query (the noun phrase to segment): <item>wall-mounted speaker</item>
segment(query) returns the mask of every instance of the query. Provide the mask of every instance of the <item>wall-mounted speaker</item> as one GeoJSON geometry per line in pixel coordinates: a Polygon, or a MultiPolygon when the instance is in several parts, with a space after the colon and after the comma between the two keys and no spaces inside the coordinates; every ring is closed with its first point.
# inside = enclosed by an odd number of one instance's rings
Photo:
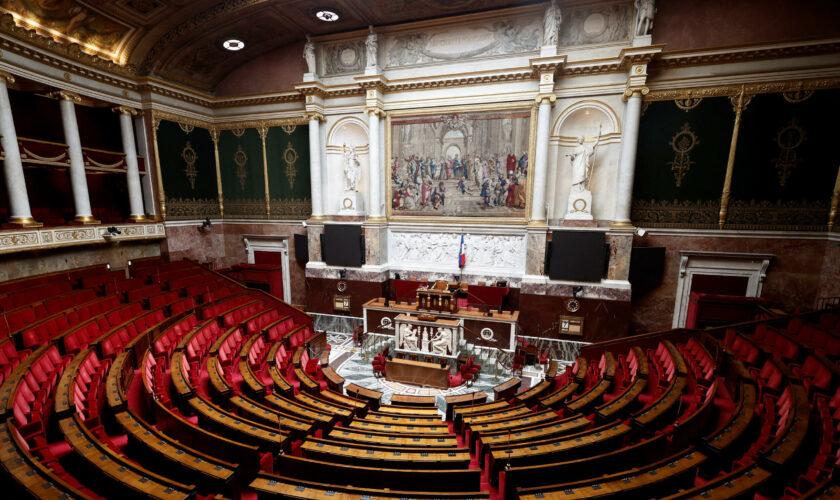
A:
{"type": "Polygon", "coordinates": [[[295,257],[297,261],[304,262],[308,262],[309,258],[308,253],[308,240],[307,235],[303,234],[294,234],[294,243],[295,257]]]}

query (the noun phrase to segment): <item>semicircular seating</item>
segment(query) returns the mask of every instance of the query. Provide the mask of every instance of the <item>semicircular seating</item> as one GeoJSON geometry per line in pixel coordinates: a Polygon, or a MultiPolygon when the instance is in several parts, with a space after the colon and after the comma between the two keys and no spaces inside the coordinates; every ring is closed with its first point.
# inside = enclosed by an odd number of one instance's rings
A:
{"type": "MultiPolygon", "coordinates": [[[[1,475],[11,498],[233,498],[472,498],[814,498],[838,495],[836,467],[840,452],[840,311],[834,310],[763,319],[704,331],[676,330],[586,345],[572,365],[558,370],[555,362],[544,380],[515,379],[500,384],[493,400],[483,391],[443,398],[445,416],[424,401],[395,398],[396,404],[382,404],[380,392],[347,383],[330,366],[325,333],[313,331],[311,316],[261,291],[252,290],[192,262],[134,261],[129,272],[97,266],[0,284],[0,305],[6,317],[0,348],[1,475]]],[[[468,362],[461,378],[481,368],[468,362]]],[[[374,359],[373,369],[384,372],[384,364],[374,359]]]]}

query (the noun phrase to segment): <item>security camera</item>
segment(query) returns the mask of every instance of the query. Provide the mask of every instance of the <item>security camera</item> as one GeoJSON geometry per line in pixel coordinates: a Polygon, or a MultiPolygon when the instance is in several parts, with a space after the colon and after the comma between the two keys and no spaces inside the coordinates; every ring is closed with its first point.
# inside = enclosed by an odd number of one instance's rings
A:
{"type": "Polygon", "coordinates": [[[202,232],[209,231],[213,229],[213,225],[208,216],[197,229],[202,232]]]}

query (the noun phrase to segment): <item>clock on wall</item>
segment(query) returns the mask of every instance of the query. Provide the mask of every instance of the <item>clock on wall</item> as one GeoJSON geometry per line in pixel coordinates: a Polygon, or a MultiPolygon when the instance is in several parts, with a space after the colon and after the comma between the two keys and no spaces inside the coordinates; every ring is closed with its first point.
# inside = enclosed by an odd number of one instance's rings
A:
{"type": "Polygon", "coordinates": [[[346,282],[342,280],[337,283],[337,291],[341,293],[345,292],[347,288],[347,284],[346,282]]]}

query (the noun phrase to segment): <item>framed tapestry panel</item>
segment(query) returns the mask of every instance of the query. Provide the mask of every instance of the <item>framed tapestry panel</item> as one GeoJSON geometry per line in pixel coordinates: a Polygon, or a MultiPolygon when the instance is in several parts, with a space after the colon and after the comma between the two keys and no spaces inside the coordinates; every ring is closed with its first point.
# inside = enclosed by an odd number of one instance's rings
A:
{"type": "Polygon", "coordinates": [[[530,161],[533,157],[533,130],[535,113],[532,107],[499,105],[470,108],[441,108],[393,112],[388,115],[387,139],[388,176],[388,213],[391,218],[405,217],[410,220],[421,218],[436,218],[440,220],[459,218],[518,218],[525,222],[530,190],[530,161]]]}

